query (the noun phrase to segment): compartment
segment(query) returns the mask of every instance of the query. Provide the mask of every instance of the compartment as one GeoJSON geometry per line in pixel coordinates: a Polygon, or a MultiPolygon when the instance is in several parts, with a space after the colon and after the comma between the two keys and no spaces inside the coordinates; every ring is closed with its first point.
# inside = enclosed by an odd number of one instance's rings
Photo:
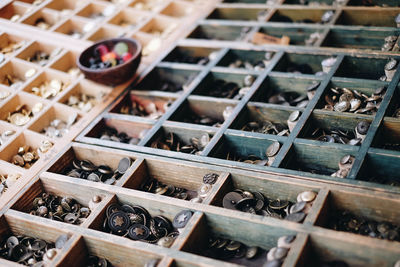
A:
{"type": "Polygon", "coordinates": [[[77,39],[81,39],[85,37],[87,33],[91,31],[94,27],[92,27],[88,24],[92,24],[92,22],[89,22],[83,19],[76,17],[72,17],[74,18],[69,19],[54,30],[56,32],[67,35],[72,38],[77,39]]]}
{"type": "Polygon", "coordinates": [[[79,16],[85,17],[91,19],[102,20],[114,14],[117,10],[116,6],[112,5],[105,4],[99,3],[90,3],[80,10],[76,15],[79,16]]]}
{"type": "MultiPolygon", "coordinates": [[[[269,35],[274,37],[281,38],[285,36],[289,38],[289,45],[312,46],[318,43],[323,36],[323,29],[307,27],[308,28],[295,27],[293,26],[289,28],[280,27],[276,26],[277,27],[261,27],[258,33],[269,35]]],[[[254,43],[254,38],[253,41],[254,43]]]]}
{"type": "Polygon", "coordinates": [[[25,60],[29,62],[35,63],[43,67],[49,63],[57,57],[62,51],[62,49],[54,46],[43,43],[41,43],[36,41],[30,44],[30,45],[17,55],[17,59],[18,58],[25,60]]]}
{"type": "Polygon", "coordinates": [[[46,99],[52,99],[57,98],[61,95],[68,90],[72,82],[72,80],[66,74],[55,72],[56,71],[47,70],[39,75],[29,84],[23,90],[28,93],[33,94],[39,97],[46,99]]]}
{"type": "Polygon", "coordinates": [[[269,136],[252,136],[249,134],[245,137],[242,132],[236,131],[234,132],[229,132],[223,136],[212,150],[208,156],[232,161],[239,161],[235,165],[249,168],[249,164],[265,168],[264,166],[270,166],[273,162],[281,147],[286,139],[285,137],[272,138],[269,136]],[[275,148],[272,152],[267,152],[267,150],[270,146],[275,148]],[[266,156],[270,153],[270,157],[266,156]]]}
{"type": "Polygon", "coordinates": [[[249,70],[262,71],[268,66],[274,55],[274,52],[268,51],[241,50],[229,50],[227,54],[219,61],[217,65],[220,66],[232,68],[243,68],[249,70]]]}
{"type": "Polygon", "coordinates": [[[366,136],[373,118],[369,116],[354,115],[341,113],[324,112],[320,111],[312,114],[307,121],[299,135],[299,137],[318,141],[322,142],[343,144],[359,146],[362,143],[366,136]]]}
{"type": "Polygon", "coordinates": [[[22,88],[25,83],[25,81],[29,80],[33,77],[38,73],[37,69],[27,64],[13,60],[7,63],[0,68],[0,80],[3,85],[10,87],[13,91],[17,91],[18,89],[22,88]]]}
{"type": "MultiPolygon", "coordinates": [[[[316,225],[338,231],[367,236],[371,238],[376,238],[400,242],[400,236],[398,232],[399,218],[398,210],[391,208],[400,204],[397,198],[380,197],[376,194],[362,194],[354,192],[353,193],[334,190],[330,191],[326,202],[321,213],[317,218],[316,225]]],[[[356,237],[349,234],[348,239],[356,237]]]]}
{"type": "Polygon", "coordinates": [[[161,117],[169,108],[176,99],[176,98],[173,94],[148,93],[137,91],[132,91],[126,94],[117,101],[110,109],[110,113],[114,113],[127,115],[138,116],[150,119],[157,119],[161,117]]]}
{"type": "Polygon", "coordinates": [[[222,173],[218,171],[210,170],[206,169],[204,166],[200,167],[190,165],[186,163],[165,162],[165,160],[146,159],[140,166],[133,176],[124,185],[124,187],[160,195],[196,202],[208,203],[210,198],[213,196],[218,189],[218,184],[225,179],[227,173],[222,173]],[[205,184],[204,181],[208,177],[212,177],[214,182],[213,184],[205,184]],[[210,189],[205,195],[201,188],[205,186],[210,189]],[[211,190],[208,186],[212,185],[211,190]],[[181,178],[185,176],[185,180],[181,178]]]}
{"type": "Polygon", "coordinates": [[[322,66],[322,61],[328,58],[328,56],[315,54],[305,54],[289,53],[285,53],[273,70],[273,71],[286,72],[294,73],[311,74],[318,74],[323,71],[322,66]]]}
{"type": "Polygon", "coordinates": [[[96,31],[88,37],[88,40],[95,42],[106,39],[113,38],[123,37],[124,36],[124,32],[121,29],[121,28],[115,26],[107,25],[108,26],[103,26],[101,27],[96,31]]]}
{"type": "Polygon", "coordinates": [[[190,70],[173,68],[165,68],[157,67],[149,73],[137,87],[140,90],[155,90],[160,91],[177,93],[186,90],[199,72],[190,70]]]}
{"type": "MultiPolygon", "coordinates": [[[[281,236],[296,235],[294,231],[284,229],[278,227],[261,224],[254,222],[251,224],[245,221],[232,218],[228,221],[223,215],[207,213],[201,217],[199,221],[183,246],[182,250],[191,253],[205,257],[214,258],[219,260],[218,265],[224,265],[223,261],[242,265],[243,266],[261,266],[266,263],[266,255],[268,251],[277,245],[277,241],[281,236]],[[229,240],[239,242],[240,247],[247,252],[247,247],[257,247],[257,252],[251,260],[247,260],[242,253],[237,252],[238,256],[242,255],[242,257],[234,257],[236,250],[227,250],[225,245],[232,244],[233,248],[237,247],[237,243],[231,244],[229,240]],[[222,247],[215,251],[209,249],[210,244],[216,242],[215,247],[222,247]]],[[[285,255],[290,249],[281,249],[283,256],[281,262],[284,262],[285,255]]]]}
{"type": "Polygon", "coordinates": [[[357,25],[366,26],[389,27],[396,27],[395,18],[400,11],[395,9],[391,10],[363,9],[359,10],[355,9],[353,10],[343,10],[341,14],[335,24],[340,25],[357,25]]]}
{"type": "Polygon", "coordinates": [[[352,113],[359,114],[372,115],[374,116],[379,109],[381,103],[386,94],[388,83],[379,81],[361,81],[353,80],[333,79],[326,90],[323,96],[319,100],[316,108],[330,111],[352,113]]]}
{"type": "Polygon", "coordinates": [[[19,50],[25,46],[28,42],[28,41],[23,38],[5,33],[4,33],[0,35],[0,53],[4,55],[11,55],[19,50]]]}
{"type": "Polygon", "coordinates": [[[259,133],[266,134],[270,134],[282,136],[287,136],[290,134],[287,121],[291,113],[298,109],[293,108],[273,107],[251,102],[247,104],[246,108],[241,111],[232,124],[230,128],[239,130],[259,133]]]}
{"type": "Polygon", "coordinates": [[[229,26],[217,25],[219,26],[213,25],[198,25],[195,29],[187,38],[200,39],[220,40],[223,41],[238,41],[244,38],[250,30],[250,27],[229,26]]]}
{"type": "Polygon", "coordinates": [[[81,120],[76,111],[70,108],[64,106],[60,104],[56,103],[51,107],[28,128],[31,130],[40,133],[48,137],[53,139],[67,137],[74,128],[75,123],[81,120]]]}
{"type": "Polygon", "coordinates": [[[225,20],[252,20],[256,21],[260,18],[264,17],[268,12],[268,9],[256,8],[246,8],[226,7],[215,8],[214,11],[206,18],[208,19],[225,20]]]}
{"type": "Polygon", "coordinates": [[[208,74],[193,91],[192,95],[200,95],[219,98],[223,98],[239,100],[247,93],[250,91],[250,88],[257,77],[252,75],[230,73],[220,72],[213,71],[208,74]]]}
{"type": "Polygon", "coordinates": [[[40,158],[45,156],[48,151],[53,145],[50,141],[41,136],[37,134],[32,132],[26,131],[17,137],[6,147],[0,152],[0,159],[8,162],[22,168],[29,169],[33,166],[37,166],[35,164],[40,158]]]}
{"type": "Polygon", "coordinates": [[[156,133],[146,145],[146,146],[157,149],[160,149],[168,151],[174,151],[183,153],[199,155],[207,145],[215,133],[215,131],[209,128],[195,129],[183,126],[175,126],[173,127],[165,125],[156,133]]]}
{"type": "Polygon", "coordinates": [[[129,8],[125,8],[125,9],[121,11],[107,22],[109,23],[118,26],[130,29],[134,29],[138,25],[146,20],[148,16],[148,14],[136,11],[129,8]]]}
{"type": "Polygon", "coordinates": [[[347,5],[352,6],[372,6],[391,7],[400,7],[400,4],[395,0],[370,0],[367,2],[366,2],[362,0],[350,0],[347,5]]]}
{"type": "Polygon", "coordinates": [[[53,12],[49,10],[43,9],[41,9],[28,17],[21,22],[28,25],[34,26],[42,30],[50,30],[54,24],[55,25],[58,22],[59,18],[56,13],[53,12]]]}
{"type": "Polygon", "coordinates": [[[173,114],[169,119],[169,120],[203,125],[207,126],[220,127],[223,123],[225,119],[224,113],[231,108],[235,107],[237,103],[230,101],[210,101],[206,99],[199,97],[194,96],[190,96],[173,114]]]}
{"type": "Polygon", "coordinates": [[[370,29],[365,28],[363,29],[352,30],[348,29],[331,29],[321,45],[323,47],[337,47],[335,48],[358,49],[381,50],[385,42],[385,38],[393,35],[398,36],[400,31],[396,30],[370,29]]]}
{"type": "Polygon", "coordinates": [[[386,118],[383,123],[379,127],[372,145],[373,145],[373,147],[381,148],[389,150],[395,150],[400,151],[400,122],[397,121],[390,118],[386,118]]]}
{"type": "Polygon", "coordinates": [[[370,149],[364,161],[360,171],[357,177],[358,179],[375,183],[388,185],[398,187],[400,187],[400,158],[397,152],[378,149],[370,149]]]}
{"type": "Polygon", "coordinates": [[[299,108],[304,108],[308,105],[309,99],[313,99],[312,98],[320,84],[320,81],[312,78],[294,78],[283,76],[272,76],[270,75],[264,80],[258,90],[256,91],[251,100],[255,102],[269,103],[274,105],[287,106],[287,107],[292,106],[299,108]]]}
{"type": "Polygon", "coordinates": [[[77,266],[87,266],[92,263],[91,259],[96,257],[101,259],[105,259],[108,261],[108,265],[112,264],[112,266],[132,266],[136,267],[145,266],[146,263],[152,261],[161,261],[161,256],[147,250],[143,250],[140,248],[133,248],[124,244],[117,244],[110,240],[104,240],[100,241],[96,238],[91,236],[82,236],[76,244],[62,260],[61,265],[68,266],[74,265],[77,266]],[[111,246],[114,249],[110,249],[111,246]]]}
{"type": "Polygon", "coordinates": [[[161,9],[165,4],[166,3],[162,0],[134,0],[129,6],[133,8],[138,10],[149,11],[155,12],[161,9]]]}
{"type": "Polygon", "coordinates": [[[209,48],[201,47],[178,46],[171,51],[163,60],[165,62],[172,62],[192,64],[205,65],[213,58],[216,54],[218,50],[209,48]]]}
{"type": "Polygon", "coordinates": [[[21,17],[28,11],[28,8],[24,5],[21,4],[17,2],[11,2],[0,9],[0,17],[6,19],[7,19],[13,22],[17,22],[20,21],[21,17]]]}
{"type": "Polygon", "coordinates": [[[14,138],[18,130],[17,128],[12,125],[2,122],[0,122],[0,148],[14,138]]]}
{"type": "Polygon", "coordinates": [[[57,158],[57,159],[48,170],[48,172],[55,173],[68,176],[72,178],[78,178],[98,182],[102,181],[103,183],[121,185],[132,174],[135,158],[126,157],[122,154],[115,151],[105,153],[105,152],[94,147],[86,146],[73,145],[57,158]]]}
{"type": "MultiPolygon", "coordinates": [[[[0,190],[0,196],[7,195],[7,191],[10,190],[19,185],[17,182],[21,180],[22,175],[18,168],[12,169],[8,167],[7,167],[7,170],[3,168],[0,171],[0,177],[1,181],[0,190]],[[16,185],[16,186],[13,185],[17,184],[16,185]]],[[[4,132],[1,126],[0,129],[0,133],[4,133],[4,132]]],[[[7,128],[8,131],[11,128],[7,128]]],[[[1,149],[1,144],[0,147],[1,149]]]]}
{"type": "Polygon", "coordinates": [[[143,26],[140,30],[143,32],[150,34],[155,37],[166,38],[167,38],[177,29],[178,25],[178,23],[174,20],[162,17],[155,17],[143,26]]]}
{"type": "Polygon", "coordinates": [[[12,94],[12,93],[9,89],[0,87],[0,106],[4,101],[5,103],[8,99],[12,94]]]}
{"type": "Polygon", "coordinates": [[[65,53],[50,66],[50,68],[60,71],[68,73],[70,75],[75,78],[80,75],[81,75],[81,73],[79,69],[76,65],[76,61],[79,55],[77,52],[69,51],[65,53]]]}
{"type": "Polygon", "coordinates": [[[301,223],[311,211],[316,209],[312,207],[318,193],[317,189],[305,185],[284,183],[244,176],[237,174],[231,174],[224,182],[224,183],[213,199],[210,204],[228,209],[249,213],[253,215],[257,215],[293,221],[301,223]],[[303,201],[306,195],[308,202],[303,201]],[[296,214],[297,212],[298,216],[288,214],[296,214]],[[292,208],[295,204],[296,206],[292,208]]]}
{"type": "Polygon", "coordinates": [[[171,2],[168,6],[161,11],[161,14],[168,16],[174,17],[178,17],[179,18],[188,16],[194,12],[195,11],[192,5],[184,3],[185,2],[171,2]]]}
{"type": "Polygon", "coordinates": [[[316,5],[320,5],[324,6],[328,5],[332,5],[337,4],[335,3],[340,1],[334,0],[313,0],[309,1],[297,0],[284,0],[283,4],[287,4],[304,5],[311,5],[309,6],[316,5]]]}
{"type": "MultiPolygon", "coordinates": [[[[119,119],[107,116],[106,115],[103,119],[99,120],[87,134],[84,135],[87,137],[99,139],[99,141],[95,141],[102,143],[105,141],[111,142],[110,147],[116,146],[114,142],[125,143],[131,145],[137,145],[140,141],[152,127],[154,124],[147,123],[143,123],[119,119]]],[[[120,145],[121,147],[124,145],[120,145]]]]}
{"type": "Polygon", "coordinates": [[[394,266],[395,263],[398,257],[398,252],[391,250],[391,251],[380,248],[372,247],[364,243],[354,240],[346,239],[348,240],[339,240],[333,237],[323,236],[315,234],[311,234],[303,250],[301,259],[295,266],[321,266],[324,264],[331,264],[336,266],[342,264],[344,267],[344,263],[348,266],[394,266]],[[360,248],[360,250],[355,250],[354,247],[360,248]]]}
{"type": "MultiPolygon", "coordinates": [[[[31,240],[27,239],[23,240],[25,244],[29,242],[37,247],[42,242],[33,242],[36,240],[41,240],[47,242],[48,249],[54,248],[56,240],[62,235],[66,235],[68,239],[72,237],[73,233],[65,229],[59,229],[52,227],[43,228],[41,224],[36,222],[33,222],[24,217],[6,214],[0,217],[1,236],[2,242],[6,242],[10,236],[18,237],[22,237],[22,236],[31,238],[31,240]]],[[[6,266],[19,266],[28,265],[28,258],[32,258],[32,255],[25,260],[21,257],[22,255],[15,252],[14,259],[6,259],[2,257],[0,260],[1,265],[6,266]],[[21,262],[17,263],[18,259],[21,262]]],[[[55,257],[62,254],[70,246],[69,242],[62,247],[64,248],[51,250],[55,252],[48,254],[52,255],[51,259],[47,258],[46,264],[56,264],[55,262],[58,257],[55,257]]],[[[36,253],[39,262],[43,257],[38,256],[42,253],[36,253]]],[[[25,246],[20,250],[24,251],[29,246],[25,246]]],[[[44,252],[45,247],[38,250],[44,252]]],[[[31,260],[30,263],[37,262],[31,260]]]]}
{"type": "Polygon", "coordinates": [[[65,12],[67,10],[71,13],[76,10],[77,10],[86,4],[85,3],[78,0],[58,0],[56,1],[50,1],[46,6],[46,8],[53,9],[61,12],[65,12]]]}
{"type": "Polygon", "coordinates": [[[97,195],[87,187],[73,185],[63,181],[42,177],[36,179],[29,184],[29,187],[25,187],[24,192],[13,204],[11,209],[32,215],[42,217],[53,221],[77,225],[84,227],[90,225],[97,215],[101,208],[110,197],[104,193],[97,195]],[[62,211],[56,207],[62,207],[62,211]],[[50,213],[53,210],[53,218],[50,213]],[[80,208],[85,208],[85,211],[80,208]]]}
{"type": "Polygon", "coordinates": [[[58,102],[74,108],[79,110],[85,113],[90,112],[94,106],[101,102],[104,97],[109,94],[111,89],[108,87],[97,84],[84,80],[82,80],[71,89],[58,100],[58,102]]]}
{"type": "Polygon", "coordinates": [[[305,174],[303,175],[317,174],[330,176],[339,170],[339,163],[342,158],[348,155],[354,156],[357,154],[358,148],[353,146],[346,146],[339,144],[329,144],[321,142],[309,142],[299,139],[297,139],[282,162],[279,167],[298,171],[305,174]],[[325,155],[322,157],[319,155],[325,155]]]}
{"type": "Polygon", "coordinates": [[[338,69],[335,74],[335,76],[351,78],[377,80],[384,75],[385,75],[384,68],[388,61],[389,60],[384,58],[368,57],[354,57],[346,56],[340,65],[338,69]]]}
{"type": "Polygon", "coordinates": [[[23,126],[27,124],[31,123],[36,116],[41,113],[41,112],[45,106],[45,102],[36,99],[38,98],[24,94],[18,94],[14,96],[7,102],[2,106],[2,113],[0,118],[3,120],[11,123],[18,126],[23,126]],[[19,115],[12,115],[14,114],[21,114],[19,115]]]}
{"type": "Polygon", "coordinates": [[[296,23],[318,23],[322,24],[324,23],[328,23],[332,21],[334,14],[334,10],[330,15],[323,18],[324,14],[330,10],[323,9],[306,9],[308,10],[302,9],[277,9],[269,20],[269,22],[273,22],[296,23]]]}

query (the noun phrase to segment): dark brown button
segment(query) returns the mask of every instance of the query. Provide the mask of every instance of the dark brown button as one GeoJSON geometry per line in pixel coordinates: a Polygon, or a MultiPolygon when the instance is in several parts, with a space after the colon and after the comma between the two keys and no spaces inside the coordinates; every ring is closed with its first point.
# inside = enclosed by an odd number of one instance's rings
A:
{"type": "Polygon", "coordinates": [[[203,183],[208,184],[215,184],[215,183],[217,180],[219,176],[218,174],[214,173],[209,173],[203,176],[203,183]]]}
{"type": "Polygon", "coordinates": [[[145,225],[137,224],[133,224],[129,229],[128,234],[131,239],[136,240],[143,240],[148,238],[150,234],[150,230],[145,225]]]}
{"type": "Polygon", "coordinates": [[[236,204],[243,198],[239,193],[233,192],[229,192],[231,193],[226,194],[223,199],[223,207],[226,208],[236,210],[236,204]]]}
{"type": "Polygon", "coordinates": [[[130,220],[126,213],[122,211],[118,211],[111,214],[108,220],[109,226],[112,231],[118,233],[125,232],[128,228],[130,224],[130,220]]]}

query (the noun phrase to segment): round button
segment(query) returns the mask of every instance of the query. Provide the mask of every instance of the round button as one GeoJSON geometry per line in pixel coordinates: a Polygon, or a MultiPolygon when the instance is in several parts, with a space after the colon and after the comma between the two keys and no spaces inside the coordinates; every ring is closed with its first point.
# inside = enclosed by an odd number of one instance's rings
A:
{"type": "Polygon", "coordinates": [[[149,228],[143,225],[139,224],[135,224],[131,226],[128,231],[128,235],[131,239],[136,240],[144,240],[148,238],[150,234],[150,232],[149,228]]]}

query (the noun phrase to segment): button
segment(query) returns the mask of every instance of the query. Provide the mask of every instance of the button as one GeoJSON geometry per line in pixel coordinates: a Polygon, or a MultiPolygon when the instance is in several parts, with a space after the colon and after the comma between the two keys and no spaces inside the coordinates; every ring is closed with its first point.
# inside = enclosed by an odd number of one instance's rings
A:
{"type": "Polygon", "coordinates": [[[215,184],[215,183],[217,180],[219,176],[218,174],[214,173],[208,173],[203,176],[203,183],[206,184],[215,184]]]}
{"type": "Polygon", "coordinates": [[[184,228],[189,221],[192,215],[192,212],[189,210],[183,210],[177,214],[173,220],[173,227],[178,228],[184,228]]]}
{"type": "Polygon", "coordinates": [[[136,240],[143,240],[148,238],[150,234],[150,230],[144,225],[138,224],[133,224],[129,229],[128,234],[131,239],[136,240]]]}
{"type": "Polygon", "coordinates": [[[276,141],[274,142],[269,146],[268,147],[266,151],[266,155],[269,157],[273,157],[274,156],[278,153],[281,146],[279,142],[276,141]]]}
{"type": "Polygon", "coordinates": [[[157,245],[168,248],[171,247],[174,241],[174,238],[168,237],[163,237],[158,240],[157,245]]]}
{"type": "Polygon", "coordinates": [[[235,210],[236,208],[236,204],[243,198],[239,193],[233,192],[229,192],[231,193],[226,194],[223,199],[223,207],[228,209],[232,209],[235,210]]]}
{"type": "Polygon", "coordinates": [[[297,200],[299,202],[303,201],[308,202],[310,202],[314,200],[315,199],[317,194],[315,192],[311,191],[305,191],[303,192],[302,192],[298,195],[297,200]]]}

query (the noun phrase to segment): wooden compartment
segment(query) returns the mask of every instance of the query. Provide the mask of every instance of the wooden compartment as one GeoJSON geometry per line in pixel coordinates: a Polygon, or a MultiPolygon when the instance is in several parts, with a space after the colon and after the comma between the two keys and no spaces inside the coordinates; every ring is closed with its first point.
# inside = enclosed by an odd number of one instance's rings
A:
{"type": "Polygon", "coordinates": [[[22,21],[22,23],[33,26],[37,26],[36,25],[39,20],[41,20],[49,25],[47,29],[40,28],[40,29],[45,30],[51,30],[51,28],[60,20],[55,12],[51,10],[42,9],[34,13],[22,21]]]}
{"type": "MultiPolygon", "coordinates": [[[[259,224],[254,221],[251,225],[246,221],[231,218],[228,220],[223,215],[207,213],[200,217],[200,218],[191,234],[183,245],[182,249],[183,251],[199,255],[205,257],[203,253],[207,246],[210,237],[214,237],[219,238],[237,241],[248,246],[256,246],[267,251],[276,246],[277,240],[279,237],[287,235],[297,235],[294,231],[276,227],[259,224]]],[[[251,261],[247,261],[239,258],[236,263],[234,260],[231,262],[245,266],[261,266],[266,260],[266,254],[259,254],[257,258],[251,261]]],[[[219,265],[229,265],[221,260],[214,262],[219,265]]]]}
{"type": "Polygon", "coordinates": [[[156,13],[160,11],[165,4],[166,3],[162,0],[135,0],[128,5],[133,8],[138,10],[149,11],[156,13]]]}
{"type": "Polygon", "coordinates": [[[244,28],[239,26],[205,25],[198,25],[195,29],[187,38],[200,39],[216,40],[227,41],[237,41],[243,38],[249,29],[244,30],[244,28]]]}
{"type": "Polygon", "coordinates": [[[163,60],[163,62],[172,62],[189,64],[193,64],[197,63],[203,65],[207,64],[210,60],[210,55],[214,52],[219,51],[216,49],[199,47],[189,46],[176,46],[163,60]]]}
{"type": "Polygon", "coordinates": [[[82,18],[76,17],[72,17],[66,21],[54,30],[54,32],[56,32],[70,36],[71,38],[78,39],[84,39],[88,32],[85,32],[85,28],[88,23],[93,23],[89,21],[82,18]]]}
{"type": "Polygon", "coordinates": [[[285,54],[274,68],[273,71],[284,72],[291,72],[298,71],[304,74],[315,74],[322,71],[321,62],[329,57],[326,55],[310,54],[290,53],[285,53],[285,54]]]}
{"type": "MultiPolygon", "coordinates": [[[[73,70],[77,69],[76,61],[79,55],[77,52],[69,51],[64,53],[63,54],[63,55],[50,65],[50,68],[53,69],[67,73],[73,77],[76,78],[76,72],[73,70]]],[[[79,75],[81,75],[80,71],[79,70],[79,75]]]]}
{"type": "Polygon", "coordinates": [[[321,20],[322,15],[328,10],[320,9],[290,9],[286,8],[284,9],[280,9],[276,10],[268,21],[270,22],[297,23],[322,23],[321,20]]]}
{"type": "Polygon", "coordinates": [[[373,6],[392,7],[400,7],[399,3],[395,0],[374,0],[366,2],[364,2],[361,0],[349,0],[349,1],[347,4],[347,5],[352,6],[373,6]]]}
{"type": "Polygon", "coordinates": [[[376,133],[375,138],[372,144],[373,147],[386,149],[389,150],[393,150],[400,151],[400,123],[398,120],[390,118],[385,118],[385,119],[376,133]]]}
{"type": "MultiPolygon", "coordinates": [[[[53,162],[51,166],[48,170],[48,172],[55,173],[63,175],[64,170],[70,167],[73,167],[73,159],[83,160],[87,160],[97,166],[106,165],[110,167],[113,171],[117,169],[120,161],[124,157],[123,153],[119,152],[110,153],[102,154],[101,150],[99,150],[94,147],[90,148],[83,146],[76,145],[72,145],[63,151],[63,154],[58,156],[57,160],[53,162]]],[[[124,183],[127,178],[131,175],[136,164],[134,162],[136,158],[131,158],[131,165],[127,171],[116,181],[115,185],[120,185],[124,183]]],[[[76,179],[80,180],[80,178],[76,178],[68,177],[68,179],[76,179]]]]}
{"type": "Polygon", "coordinates": [[[388,36],[400,34],[398,30],[385,30],[381,29],[377,30],[371,29],[359,29],[355,30],[345,29],[331,29],[321,45],[323,47],[331,47],[359,49],[381,50],[384,43],[384,39],[388,36]]]}
{"type": "Polygon", "coordinates": [[[130,29],[133,29],[146,20],[149,16],[147,13],[140,12],[132,9],[130,8],[124,8],[123,10],[118,13],[107,22],[110,24],[130,29]]]}
{"type": "Polygon", "coordinates": [[[199,124],[211,126],[218,122],[219,126],[223,123],[225,119],[223,115],[224,111],[228,106],[234,108],[238,102],[232,100],[228,101],[224,99],[220,99],[211,101],[206,97],[190,96],[173,114],[168,120],[189,123],[194,123],[191,118],[201,118],[203,117],[212,119],[199,124]]]}
{"type": "MultiPolygon", "coordinates": [[[[260,64],[261,61],[265,67],[259,67],[261,68],[257,71],[260,71],[267,67],[274,53],[273,51],[264,51],[246,50],[242,50],[236,49],[234,50],[229,50],[224,56],[218,63],[217,66],[228,67],[230,67],[230,64],[235,63],[239,61],[243,62],[243,66],[238,67],[240,68],[244,68],[248,69],[245,64],[245,62],[247,62],[254,66],[260,64]]],[[[252,69],[256,70],[254,67],[252,69]]]]}
{"type": "Polygon", "coordinates": [[[320,28],[304,27],[302,28],[297,26],[293,26],[289,28],[282,26],[270,27],[272,26],[262,26],[258,32],[280,38],[286,36],[290,38],[290,45],[307,46],[313,46],[323,37],[322,33],[324,31],[320,28]],[[312,44],[307,44],[307,39],[309,39],[311,35],[317,33],[319,34],[319,38],[311,43],[312,44]]]}
{"type": "Polygon", "coordinates": [[[141,26],[140,31],[153,35],[154,37],[165,38],[169,38],[169,37],[175,30],[178,26],[178,24],[174,19],[166,18],[168,17],[163,17],[159,16],[161,17],[156,17],[151,20],[142,27],[141,26]]]}
{"type": "Polygon", "coordinates": [[[387,64],[388,60],[387,58],[373,57],[356,57],[346,56],[340,65],[338,69],[335,74],[335,76],[351,78],[365,79],[378,80],[381,76],[385,74],[384,70],[384,66],[387,64]]]}
{"type": "Polygon", "coordinates": [[[85,2],[84,2],[77,0],[59,0],[55,1],[49,1],[45,8],[57,10],[58,11],[71,10],[71,12],[76,11],[85,5],[85,2]]]}
{"type": "Polygon", "coordinates": [[[12,60],[7,63],[0,68],[0,82],[5,86],[9,86],[12,91],[16,91],[24,87],[25,83],[32,79],[38,74],[38,70],[34,65],[34,67],[29,64],[15,60],[12,60]],[[32,76],[27,78],[25,75],[28,71],[32,72],[31,69],[35,70],[35,74],[32,76]],[[16,83],[12,84],[8,84],[8,77],[10,77],[14,80],[15,78],[16,83]]]}
{"type": "Polygon", "coordinates": [[[26,44],[28,44],[28,40],[24,38],[14,35],[7,33],[2,33],[0,36],[0,52],[4,55],[12,56],[20,51],[25,48],[26,44]],[[4,51],[4,49],[10,45],[12,44],[19,44],[18,48],[12,49],[7,50],[9,51],[4,51]]]}
{"type": "MultiPolygon", "coordinates": [[[[309,2],[311,3],[315,3],[322,5],[333,5],[335,1],[336,0],[313,0],[309,2]]],[[[302,4],[302,0],[284,0],[283,3],[284,4],[293,4],[297,5],[302,4]]]]}
{"type": "Polygon", "coordinates": [[[369,10],[363,9],[359,10],[357,9],[353,10],[343,10],[341,14],[335,24],[340,25],[356,25],[367,26],[390,27],[396,27],[395,18],[400,10],[398,9],[383,10],[373,9],[367,9],[369,10]]]}
{"type": "Polygon", "coordinates": [[[117,11],[116,7],[112,5],[100,3],[90,3],[87,5],[78,12],[75,14],[78,16],[87,17],[85,18],[94,19],[103,19],[112,15],[117,11]]]}
{"type": "Polygon", "coordinates": [[[88,37],[88,40],[95,42],[97,42],[105,39],[114,38],[123,37],[124,33],[121,29],[120,27],[116,27],[111,25],[107,25],[102,27],[101,27],[96,31],[88,37]]]}
{"type": "MultiPolygon", "coordinates": [[[[48,56],[49,54],[49,59],[46,65],[48,64],[58,56],[62,51],[62,49],[48,44],[36,41],[32,43],[17,55],[16,57],[23,60],[29,61],[30,58],[34,57],[35,54],[38,53],[42,52],[47,54],[48,56]]],[[[39,64],[37,63],[35,62],[35,64],[39,64]]]]}
{"type": "Polygon", "coordinates": [[[187,4],[183,2],[171,2],[167,7],[163,9],[160,13],[164,15],[173,17],[177,17],[179,18],[188,16],[192,14],[195,10],[193,6],[189,4],[187,4]]]}
{"type": "Polygon", "coordinates": [[[347,155],[356,156],[359,147],[339,144],[329,144],[329,143],[297,139],[294,143],[279,167],[292,170],[295,170],[304,175],[310,175],[305,173],[325,175],[329,177],[339,169],[338,164],[343,157],[347,155]],[[324,154],[324,158],[320,156],[324,154]]]}
{"type": "Polygon", "coordinates": [[[245,8],[225,7],[221,7],[214,9],[214,10],[207,18],[207,19],[212,20],[252,20],[257,21],[259,17],[265,16],[268,12],[268,9],[260,8],[245,8]]]}
{"type": "Polygon", "coordinates": [[[349,266],[393,266],[398,258],[398,248],[386,249],[385,248],[372,246],[368,243],[361,242],[358,240],[345,239],[347,240],[339,240],[333,236],[327,237],[320,234],[310,234],[306,244],[301,255],[301,259],[297,262],[296,266],[319,266],[324,263],[331,263],[340,261],[345,263],[349,266]]]}
{"type": "Polygon", "coordinates": [[[18,2],[12,2],[8,4],[0,9],[0,17],[8,20],[13,19],[13,22],[17,22],[21,20],[21,19],[28,10],[28,7],[25,5],[18,2]]]}
{"type": "Polygon", "coordinates": [[[19,131],[17,127],[11,124],[1,121],[0,122],[0,133],[1,139],[0,146],[0,150],[5,147],[6,147],[9,142],[11,141],[18,135],[18,131],[19,131]],[[2,134],[7,131],[14,131],[14,133],[13,134],[8,136],[5,139],[2,135],[2,134]]]}
{"type": "Polygon", "coordinates": [[[2,105],[2,104],[7,102],[8,100],[12,95],[14,93],[11,88],[7,88],[6,86],[2,85],[0,85],[0,93],[1,97],[0,101],[0,105],[2,105]]]}

